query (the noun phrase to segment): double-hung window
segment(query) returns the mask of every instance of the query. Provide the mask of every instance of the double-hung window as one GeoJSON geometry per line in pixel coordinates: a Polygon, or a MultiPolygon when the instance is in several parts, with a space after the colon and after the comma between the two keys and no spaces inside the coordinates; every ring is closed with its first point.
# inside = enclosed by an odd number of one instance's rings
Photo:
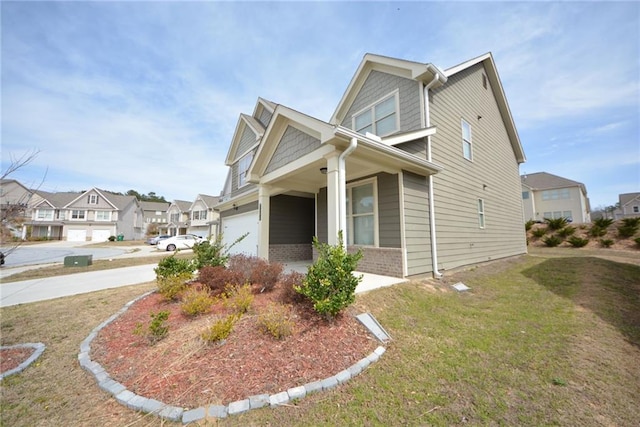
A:
{"type": "Polygon", "coordinates": [[[239,188],[247,184],[247,174],[253,158],[253,152],[250,152],[240,159],[238,163],[237,180],[238,184],[238,188],[239,188]]]}
{"type": "Polygon", "coordinates": [[[398,92],[395,91],[379,101],[354,115],[352,119],[352,125],[354,130],[359,133],[364,134],[368,132],[372,133],[378,136],[385,136],[390,134],[399,130],[399,101],[398,92]]]}
{"type": "Polygon", "coordinates": [[[479,227],[482,229],[486,228],[485,227],[485,215],[484,200],[482,199],[478,199],[478,215],[479,227]]]}
{"type": "Polygon", "coordinates": [[[376,204],[376,192],[375,180],[364,183],[357,183],[347,188],[347,243],[353,245],[375,246],[377,243],[377,236],[376,217],[377,213],[376,204]]]}
{"type": "Polygon", "coordinates": [[[462,132],[462,136],[463,154],[464,158],[470,161],[472,160],[472,138],[471,125],[463,119],[461,121],[462,132]]]}
{"type": "Polygon", "coordinates": [[[76,220],[84,220],[86,217],[86,211],[84,210],[72,210],[71,215],[71,219],[76,220]]]}
{"type": "Polygon", "coordinates": [[[88,203],[93,205],[98,204],[98,195],[94,194],[90,194],[88,197],[88,203]]]}
{"type": "Polygon", "coordinates": [[[96,221],[110,221],[111,219],[111,211],[96,211],[96,221]]]}
{"type": "Polygon", "coordinates": [[[37,212],[37,219],[40,220],[53,220],[54,216],[54,210],[52,209],[38,209],[37,212]]]}

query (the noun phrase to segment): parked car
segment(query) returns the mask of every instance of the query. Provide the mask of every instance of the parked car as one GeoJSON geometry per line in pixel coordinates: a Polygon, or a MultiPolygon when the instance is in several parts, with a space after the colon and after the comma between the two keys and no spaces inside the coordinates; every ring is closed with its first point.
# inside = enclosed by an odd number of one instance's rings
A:
{"type": "Polygon", "coordinates": [[[168,239],[161,240],[157,243],[157,247],[159,250],[174,251],[177,249],[188,249],[193,247],[197,243],[201,243],[204,239],[201,237],[196,235],[190,234],[184,235],[179,235],[167,238],[168,239]]]}
{"type": "Polygon", "coordinates": [[[160,241],[172,237],[169,235],[157,235],[159,236],[154,236],[147,239],[146,243],[151,245],[155,245],[160,241]]]}

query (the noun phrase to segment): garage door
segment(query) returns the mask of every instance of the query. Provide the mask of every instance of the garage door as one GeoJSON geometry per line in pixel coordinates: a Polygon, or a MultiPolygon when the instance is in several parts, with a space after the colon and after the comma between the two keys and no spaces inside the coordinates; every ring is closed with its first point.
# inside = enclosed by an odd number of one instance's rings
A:
{"type": "Polygon", "coordinates": [[[247,255],[252,255],[257,256],[258,236],[258,214],[257,211],[238,215],[230,217],[226,217],[222,219],[223,224],[223,237],[225,244],[230,245],[241,236],[246,233],[250,233],[244,239],[231,248],[230,253],[233,254],[243,253],[247,255]]]}
{"type": "Polygon", "coordinates": [[[87,231],[85,230],[68,230],[67,235],[67,240],[70,241],[86,241],[87,231]]]}
{"type": "Polygon", "coordinates": [[[107,241],[110,236],[111,235],[110,230],[93,230],[91,240],[97,242],[102,242],[107,241]]]}

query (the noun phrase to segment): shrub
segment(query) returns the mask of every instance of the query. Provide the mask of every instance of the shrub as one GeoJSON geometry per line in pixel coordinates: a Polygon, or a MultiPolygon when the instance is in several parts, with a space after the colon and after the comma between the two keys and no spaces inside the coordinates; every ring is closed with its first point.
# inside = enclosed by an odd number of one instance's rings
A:
{"type": "Polygon", "coordinates": [[[606,230],[614,221],[613,219],[601,217],[592,221],[594,225],[595,226],[601,229],[605,229],[606,230]]]}
{"type": "Polygon", "coordinates": [[[260,267],[264,265],[265,261],[260,258],[255,256],[251,256],[243,254],[237,254],[230,257],[228,263],[228,269],[237,273],[237,274],[242,276],[242,283],[250,283],[251,276],[253,270],[260,267]]]}
{"type": "Polygon", "coordinates": [[[111,235],[111,236],[108,237],[108,239],[111,243],[112,242],[116,241],[116,236],[111,235]]]}
{"type": "Polygon", "coordinates": [[[284,266],[280,263],[270,263],[264,260],[260,259],[260,266],[257,265],[251,272],[250,283],[259,285],[261,287],[261,291],[272,291],[277,283],[284,268],[284,266]]]}
{"type": "Polygon", "coordinates": [[[571,226],[565,226],[565,227],[559,230],[558,233],[559,236],[566,238],[573,235],[575,233],[576,229],[575,227],[571,226]]]}
{"type": "Polygon", "coordinates": [[[565,227],[568,223],[567,218],[561,217],[559,218],[546,218],[544,219],[545,221],[548,225],[549,229],[555,231],[555,230],[559,230],[565,227]]]}
{"type": "Polygon", "coordinates": [[[551,235],[543,239],[543,243],[548,247],[555,247],[559,245],[563,240],[559,237],[555,235],[551,235]]]}
{"type": "Polygon", "coordinates": [[[301,303],[305,301],[305,297],[301,294],[296,291],[295,287],[300,287],[306,275],[298,272],[293,271],[283,275],[280,281],[281,288],[280,301],[286,304],[290,304],[301,303]]]}
{"type": "Polygon", "coordinates": [[[144,332],[142,323],[137,323],[134,333],[139,335],[144,334],[149,341],[153,344],[159,341],[165,337],[168,333],[168,327],[165,323],[168,319],[169,315],[169,311],[161,311],[157,313],[150,313],[151,320],[148,326],[144,332]]]}
{"type": "Polygon", "coordinates": [[[614,242],[613,240],[609,239],[601,239],[600,241],[600,245],[605,248],[608,248],[612,246],[614,242]]]}
{"type": "Polygon", "coordinates": [[[634,241],[636,244],[636,246],[640,248],[640,237],[636,238],[635,237],[634,241]]]}
{"type": "Polygon", "coordinates": [[[183,293],[182,298],[181,309],[183,313],[189,316],[196,316],[208,312],[215,302],[215,298],[210,295],[207,289],[200,287],[193,286],[191,287],[183,293]]]}
{"type": "Polygon", "coordinates": [[[200,269],[206,266],[225,266],[229,257],[222,242],[222,235],[218,235],[212,244],[209,240],[194,244],[193,248],[195,268],[200,269]]]}
{"type": "Polygon", "coordinates": [[[209,342],[215,342],[220,341],[225,339],[229,336],[233,329],[234,324],[238,320],[239,316],[236,314],[232,314],[222,319],[219,319],[212,324],[208,329],[201,333],[201,337],[204,341],[209,342]]]}
{"type": "Polygon", "coordinates": [[[180,294],[187,288],[187,284],[192,278],[192,274],[187,272],[180,273],[182,274],[165,277],[159,277],[157,280],[158,292],[167,300],[176,300],[180,294]]]}
{"type": "Polygon", "coordinates": [[[634,236],[636,233],[638,228],[637,226],[621,225],[623,226],[618,226],[618,233],[617,233],[619,238],[624,239],[634,236]]]}
{"type": "Polygon", "coordinates": [[[633,217],[631,218],[623,218],[622,221],[624,225],[624,226],[633,227],[637,228],[640,227],[640,217],[633,217]]]}
{"type": "Polygon", "coordinates": [[[296,291],[308,297],[313,303],[314,311],[329,317],[334,317],[343,309],[355,301],[355,290],[362,277],[356,277],[352,274],[362,256],[361,250],[354,254],[348,254],[343,245],[343,239],[342,232],[340,232],[338,245],[333,246],[319,242],[314,236],[313,244],[318,253],[318,258],[314,264],[309,266],[307,275],[301,286],[296,287],[296,291]]]}
{"type": "Polygon", "coordinates": [[[525,229],[526,231],[530,231],[532,227],[535,223],[535,221],[533,220],[528,220],[525,224],[525,229]]]}
{"type": "Polygon", "coordinates": [[[292,334],[295,323],[290,319],[291,315],[290,307],[280,304],[270,304],[258,317],[257,322],[259,329],[277,339],[281,339],[292,334]]]}
{"type": "Polygon", "coordinates": [[[233,271],[222,266],[204,266],[199,272],[198,281],[207,287],[212,295],[216,296],[222,294],[227,286],[236,286],[243,285],[245,282],[243,275],[235,271],[233,271]]]}
{"type": "Polygon", "coordinates": [[[250,285],[247,284],[242,286],[228,286],[225,292],[224,306],[234,312],[232,313],[241,314],[246,313],[253,302],[254,298],[250,285]]]}
{"type": "Polygon", "coordinates": [[[533,237],[540,238],[544,236],[547,232],[547,228],[540,227],[535,229],[532,232],[533,237]]]}
{"type": "Polygon", "coordinates": [[[590,239],[586,239],[575,236],[572,236],[568,241],[572,246],[577,248],[586,246],[588,244],[589,240],[590,239]]]}
{"type": "Polygon", "coordinates": [[[154,270],[158,279],[164,277],[176,276],[183,273],[187,273],[191,274],[195,271],[195,267],[192,260],[188,259],[176,258],[175,255],[171,255],[171,256],[163,258],[158,264],[158,266],[154,270]]]}
{"type": "Polygon", "coordinates": [[[605,236],[607,232],[606,228],[601,227],[598,225],[593,225],[590,229],[588,234],[593,237],[600,237],[605,236]]]}

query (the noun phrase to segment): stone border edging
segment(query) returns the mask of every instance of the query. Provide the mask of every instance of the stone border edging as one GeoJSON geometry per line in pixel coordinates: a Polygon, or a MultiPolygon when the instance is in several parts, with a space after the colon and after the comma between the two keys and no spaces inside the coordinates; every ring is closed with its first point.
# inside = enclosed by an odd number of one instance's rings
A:
{"type": "Polygon", "coordinates": [[[246,399],[232,402],[227,405],[211,405],[190,410],[166,404],[157,400],[138,395],[126,389],[124,385],[112,379],[101,365],[90,359],[90,344],[101,329],[105,327],[129,309],[131,305],[155,291],[150,291],[125,304],[123,308],[92,330],[81,344],[78,359],[80,366],[93,376],[101,389],[111,394],[121,404],[133,410],[153,414],[165,419],[185,424],[203,419],[207,417],[224,418],[230,415],[240,414],[250,410],[270,406],[275,407],[306,396],[313,393],[332,389],[354,377],[380,358],[386,349],[380,345],[373,352],[353,365],[331,377],[286,390],[272,395],[264,394],[251,396],[246,399]]]}
{"type": "Polygon", "coordinates": [[[32,348],[34,351],[29,357],[15,368],[9,370],[5,372],[0,373],[0,381],[7,377],[14,374],[22,372],[25,369],[32,363],[40,357],[46,348],[45,344],[41,343],[25,343],[23,344],[19,344],[8,346],[4,346],[0,347],[2,349],[27,348],[32,348]]]}

